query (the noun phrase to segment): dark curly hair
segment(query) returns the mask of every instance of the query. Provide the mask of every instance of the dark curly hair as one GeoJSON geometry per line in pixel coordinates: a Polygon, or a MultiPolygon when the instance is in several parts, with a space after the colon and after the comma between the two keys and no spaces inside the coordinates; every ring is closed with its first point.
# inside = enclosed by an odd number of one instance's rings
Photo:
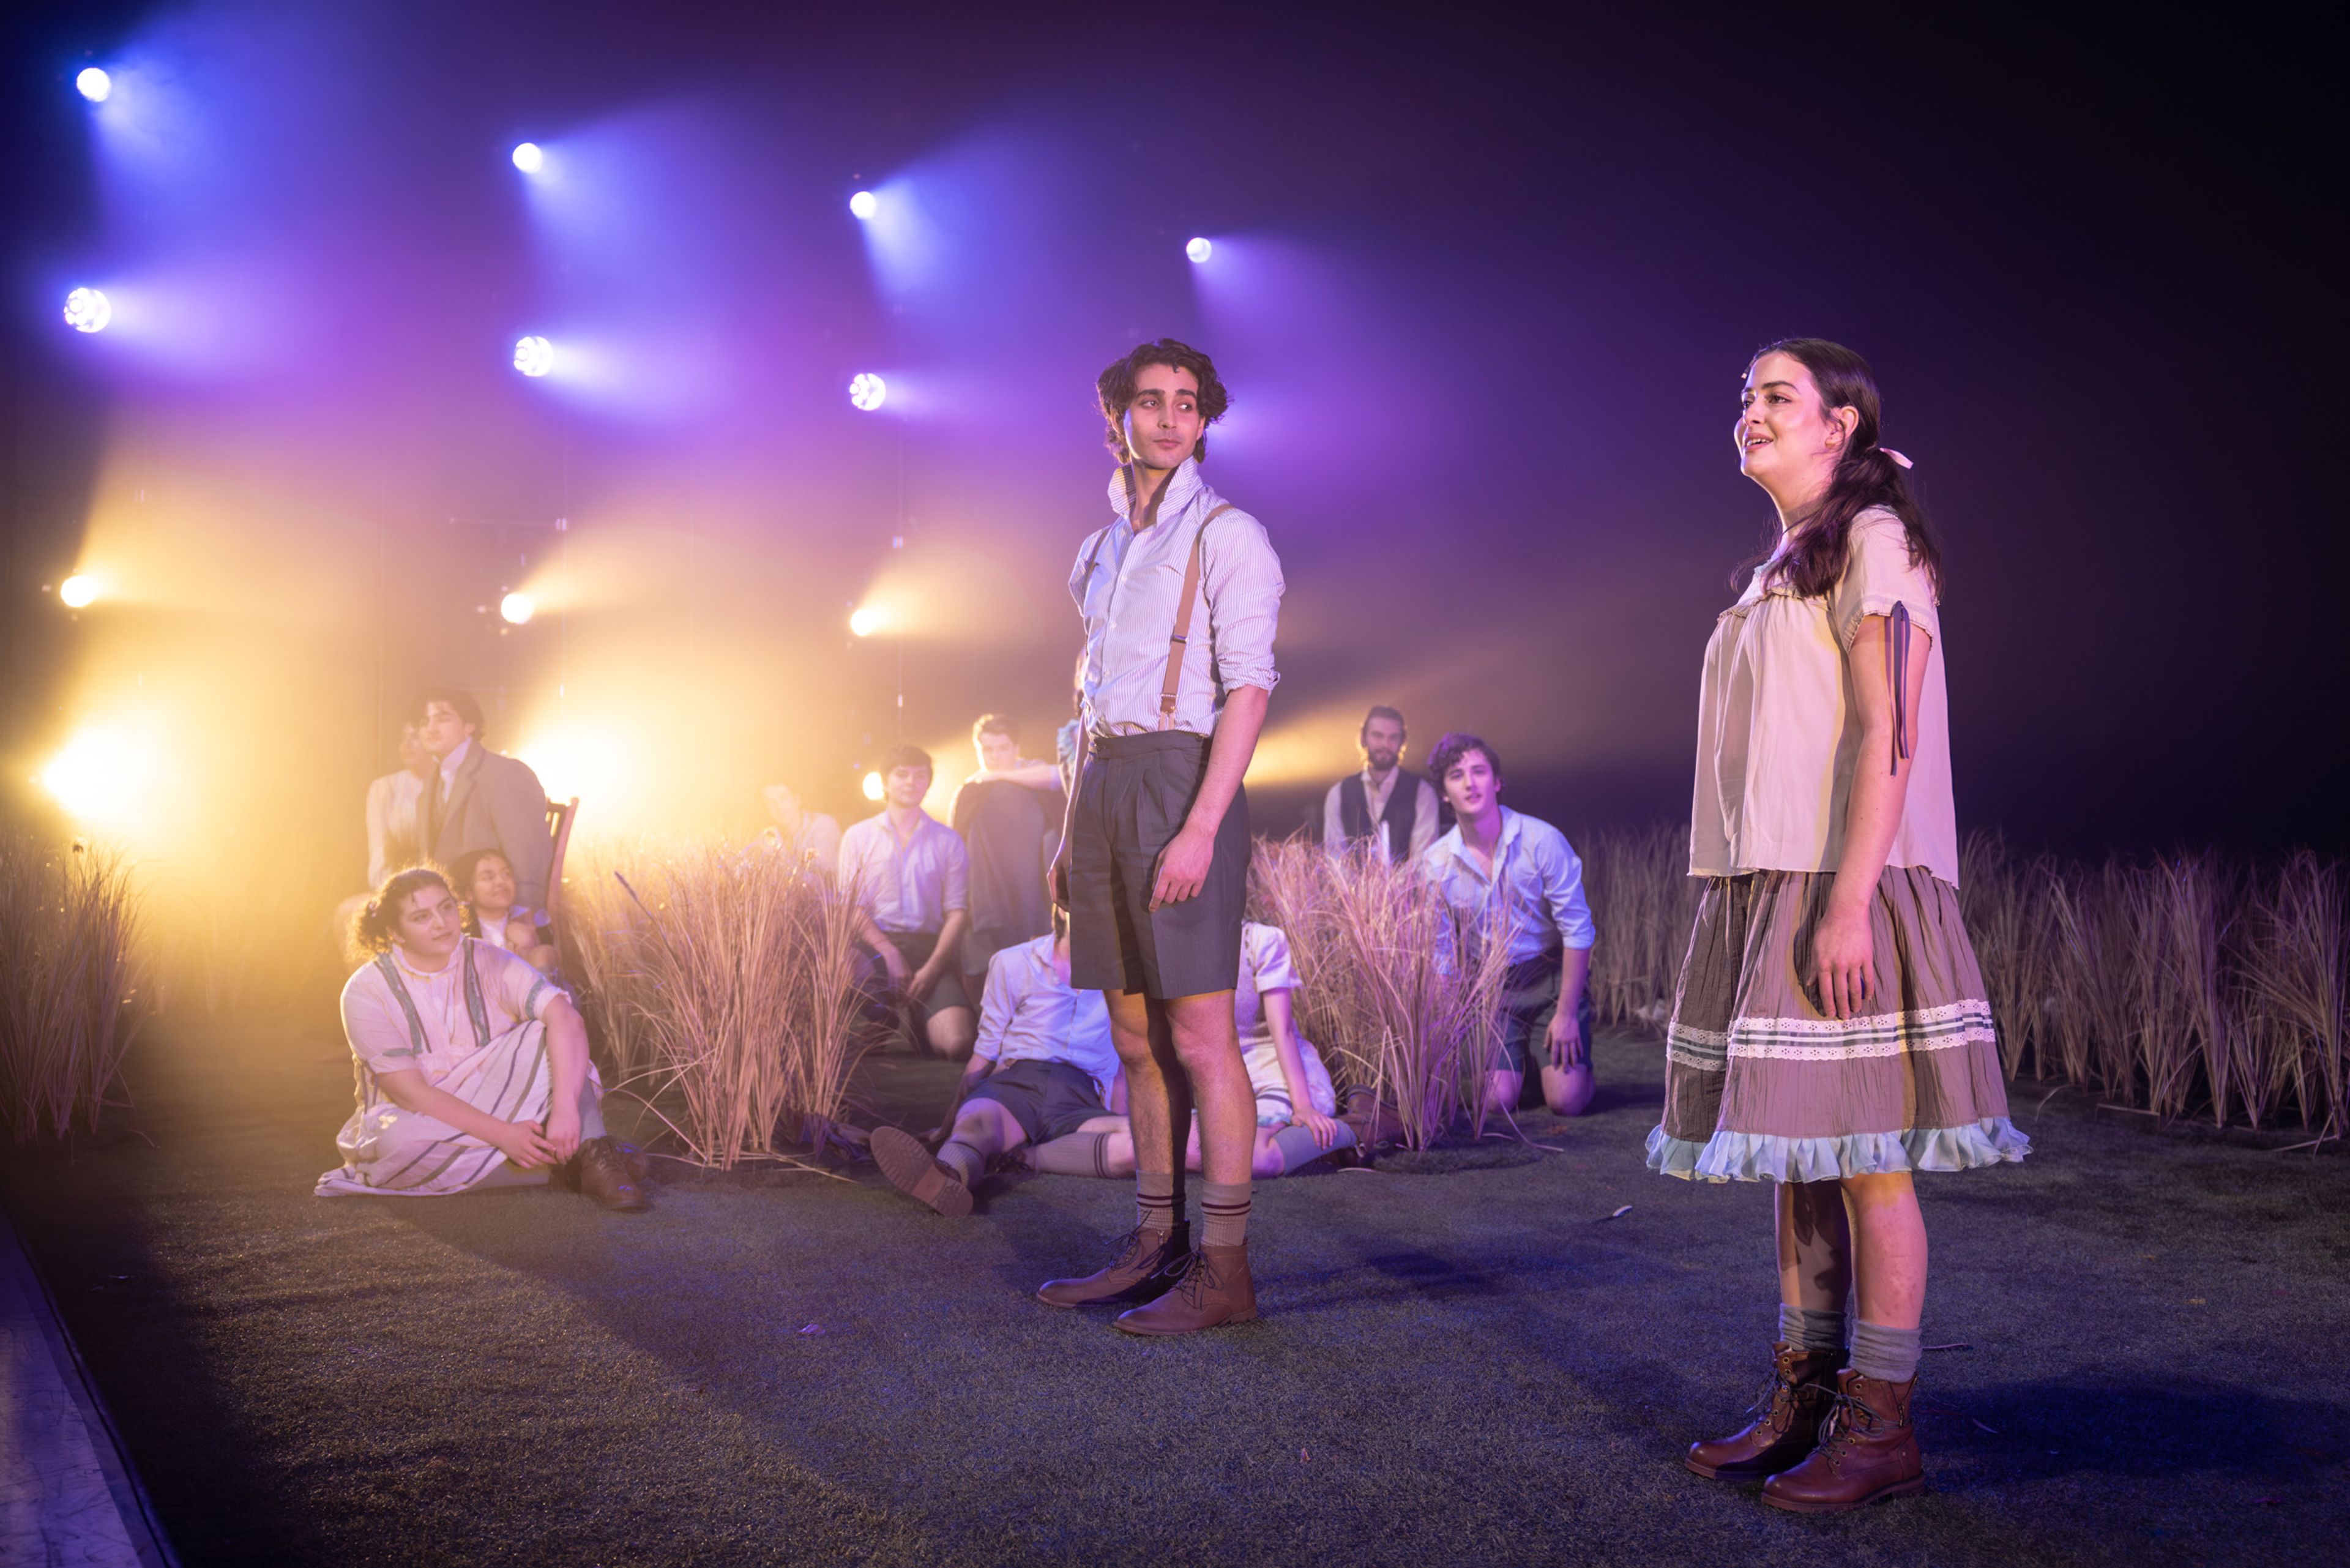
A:
{"type": "Polygon", "coordinates": [[[1446,732],[1435,743],[1429,755],[1427,765],[1429,775],[1441,793],[1445,774],[1470,751],[1482,752],[1488,761],[1498,784],[1505,776],[1502,761],[1491,744],[1475,734],[1462,732],[1446,732]]]}
{"type": "Polygon", "coordinates": [[[1106,444],[1122,463],[1130,456],[1121,421],[1137,395],[1137,377],[1150,365],[1164,365],[1191,372],[1199,386],[1198,404],[1204,426],[1191,453],[1194,460],[1204,461],[1207,455],[1206,426],[1218,421],[1229,409],[1229,394],[1208,355],[1179,340],[1163,338],[1139,345],[1105,369],[1097,379],[1097,407],[1106,421],[1106,444]]]}
{"type": "Polygon", "coordinates": [[[346,943],[354,962],[361,962],[388,951],[392,945],[392,930],[410,897],[428,888],[436,887],[454,894],[442,872],[431,867],[414,867],[393,873],[355,915],[346,943]]]}
{"type": "Polygon", "coordinates": [[[1894,513],[1903,523],[1912,563],[1923,566],[1939,599],[1943,587],[1940,550],[1929,518],[1912,489],[1905,470],[1880,448],[1881,400],[1872,369],[1858,353],[1828,340],[1799,337],[1776,340],[1755,352],[1747,368],[1771,353],[1784,353],[1804,366],[1819,389],[1825,410],[1852,407],[1858,418],[1825,493],[1798,521],[1781,551],[1779,531],[1773,528],[1762,553],[1740,567],[1761,566],[1803,598],[1823,597],[1832,590],[1846,568],[1851,525],[1861,512],[1877,506],[1894,513]]]}

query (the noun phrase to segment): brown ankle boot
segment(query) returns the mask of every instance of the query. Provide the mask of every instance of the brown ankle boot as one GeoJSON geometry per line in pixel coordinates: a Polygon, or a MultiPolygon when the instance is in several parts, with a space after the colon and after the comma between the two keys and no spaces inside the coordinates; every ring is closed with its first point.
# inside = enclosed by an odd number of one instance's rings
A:
{"type": "Polygon", "coordinates": [[[886,1178],[898,1189],[948,1218],[964,1218],[972,1211],[971,1190],[959,1173],[934,1157],[921,1141],[897,1128],[884,1127],[874,1128],[868,1147],[886,1178]]]}
{"type": "Polygon", "coordinates": [[[1924,1490],[1922,1459],[1909,1412],[1917,1379],[1897,1384],[1873,1379],[1847,1368],[1839,1374],[1837,1393],[1812,1456],[1792,1469],[1767,1479],[1762,1499],[1772,1506],[1794,1511],[1817,1513],[1851,1511],[1885,1498],[1916,1494],[1924,1490]]]}
{"type": "Polygon", "coordinates": [[[1399,1141],[1406,1132],[1399,1114],[1392,1107],[1381,1103],[1368,1087],[1357,1086],[1347,1092],[1339,1117],[1355,1134],[1357,1148],[1366,1156],[1381,1145],[1399,1141]]]}
{"type": "Polygon", "coordinates": [[[1088,1276],[1047,1281],[1036,1293],[1038,1300],[1059,1307],[1149,1302],[1167,1293],[1180,1278],[1191,1251],[1188,1222],[1177,1222],[1170,1231],[1149,1231],[1139,1227],[1119,1238],[1110,1264],[1088,1276]]]}
{"type": "Polygon", "coordinates": [[[1143,1335],[1177,1335],[1228,1324],[1253,1321],[1257,1315],[1246,1245],[1204,1246],[1193,1254],[1184,1273],[1174,1288],[1155,1301],[1120,1314],[1114,1322],[1122,1331],[1143,1335]]]}
{"type": "Polygon", "coordinates": [[[1835,1399],[1835,1378],[1842,1352],[1807,1352],[1783,1342],[1775,1342],[1773,1372],[1749,1413],[1757,1418],[1731,1437],[1692,1443],[1684,1460],[1688,1469],[1702,1477],[1733,1481],[1760,1480],[1793,1467],[1814,1449],[1821,1422],[1835,1399]]]}
{"type": "Polygon", "coordinates": [[[571,1163],[578,1191],[609,1211],[634,1212],[649,1210],[651,1206],[619,1145],[608,1136],[583,1141],[571,1163]]]}

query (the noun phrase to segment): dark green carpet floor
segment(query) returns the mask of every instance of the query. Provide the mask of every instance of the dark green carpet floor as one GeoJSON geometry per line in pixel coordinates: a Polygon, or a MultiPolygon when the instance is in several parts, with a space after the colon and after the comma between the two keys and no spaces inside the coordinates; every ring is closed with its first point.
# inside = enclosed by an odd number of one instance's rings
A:
{"type": "MultiPolygon", "coordinates": [[[[1089,1264],[1130,1209],[1118,1184],[1033,1178],[995,1189],[970,1221],[941,1221],[867,1177],[661,1188],[655,1214],[611,1217],[552,1190],[421,1200],[311,1199],[348,1102],[349,1070],[335,1040],[283,1033],[187,1036],[148,1054],[127,1127],[72,1154],[17,1156],[5,1172],[9,1208],[52,1283],[183,1560],[192,1563],[2312,1563],[2337,1560],[2350,1512],[2350,1160],[2274,1153],[2101,1119],[2071,1093],[2017,1105],[2038,1149],[2025,1166],[1926,1181],[1934,1286],[1926,1369],[1930,1494],[1838,1519],[1792,1519],[1679,1468],[1686,1441],[1734,1427],[1760,1376],[1774,1300],[1765,1189],[1696,1187],[1647,1177],[1639,1157],[1662,1081],[1653,1044],[1602,1041],[1600,1106],[1579,1124],[1534,1129],[1563,1153],[1446,1176],[1323,1172],[1258,1186],[1254,1240],[1263,1322],[1178,1342],[1140,1342],[1029,1298],[1041,1278],[1089,1264]]],[[[899,1104],[941,1091],[936,1064],[890,1060],[869,1086],[899,1104]]]]}

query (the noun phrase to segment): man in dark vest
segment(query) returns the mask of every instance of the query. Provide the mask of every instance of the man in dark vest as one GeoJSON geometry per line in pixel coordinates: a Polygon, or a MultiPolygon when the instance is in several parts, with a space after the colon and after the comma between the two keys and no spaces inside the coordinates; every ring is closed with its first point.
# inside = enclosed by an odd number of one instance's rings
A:
{"type": "Polygon", "coordinates": [[[1384,860],[1415,863],[1439,833],[1440,805],[1437,792],[1427,780],[1403,774],[1399,767],[1408,737],[1401,713],[1390,706],[1371,707],[1358,735],[1365,766],[1329,788],[1323,806],[1323,839],[1333,854],[1342,854],[1367,841],[1384,860]]]}

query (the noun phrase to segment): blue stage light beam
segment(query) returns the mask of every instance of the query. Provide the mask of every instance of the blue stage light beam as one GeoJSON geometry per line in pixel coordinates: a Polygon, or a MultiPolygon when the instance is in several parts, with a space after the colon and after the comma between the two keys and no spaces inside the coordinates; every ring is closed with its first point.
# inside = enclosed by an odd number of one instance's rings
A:
{"type": "Polygon", "coordinates": [[[76,78],[76,88],[84,98],[92,102],[102,102],[108,99],[112,90],[112,82],[109,73],[100,67],[91,67],[84,69],[76,78]]]}
{"type": "Polygon", "coordinates": [[[858,191],[850,197],[848,205],[853,216],[861,221],[869,221],[878,214],[880,203],[878,196],[870,191],[858,191]]]}
{"type": "Polygon", "coordinates": [[[516,145],[512,151],[511,159],[515,168],[526,174],[536,174],[543,169],[545,162],[545,151],[535,142],[525,141],[516,145]]]}
{"type": "Polygon", "coordinates": [[[551,341],[544,336],[531,335],[519,338],[515,346],[513,360],[515,369],[526,377],[544,378],[554,369],[555,350],[551,341]]]}
{"type": "Polygon", "coordinates": [[[1192,237],[1186,244],[1185,253],[1190,261],[1196,265],[1207,263],[1211,257],[1214,248],[1211,241],[1204,237],[1192,237]]]}
{"type": "Polygon", "coordinates": [[[64,303],[63,318],[68,325],[83,333],[97,333],[106,328],[112,317],[112,306],[107,296],[99,289],[84,286],[72,289],[64,303]]]}
{"type": "Polygon", "coordinates": [[[860,372],[853,378],[848,389],[849,398],[853,406],[862,411],[875,411],[884,407],[889,390],[883,376],[871,372],[860,372]]]}

